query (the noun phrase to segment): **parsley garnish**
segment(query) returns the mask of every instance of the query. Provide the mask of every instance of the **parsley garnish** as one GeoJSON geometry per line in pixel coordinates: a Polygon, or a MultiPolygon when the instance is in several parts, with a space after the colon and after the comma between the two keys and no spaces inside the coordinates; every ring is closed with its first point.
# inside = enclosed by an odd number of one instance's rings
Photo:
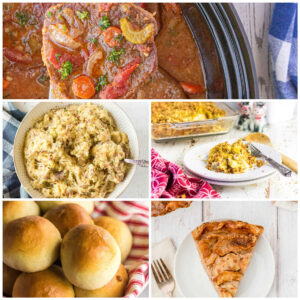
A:
{"type": "Polygon", "coordinates": [[[68,78],[68,77],[71,73],[73,69],[73,64],[69,61],[67,61],[62,64],[62,68],[58,70],[61,74],[61,79],[65,79],[68,78]]]}
{"type": "Polygon", "coordinates": [[[26,12],[22,11],[20,12],[16,12],[16,14],[15,15],[18,20],[19,24],[24,27],[27,23],[29,19],[29,18],[26,12]]]}
{"type": "Polygon", "coordinates": [[[53,14],[50,10],[49,12],[48,10],[47,15],[50,19],[51,18],[53,14]]]}
{"type": "Polygon", "coordinates": [[[125,48],[123,48],[119,51],[116,50],[116,48],[113,48],[108,57],[107,60],[113,62],[118,65],[120,57],[120,55],[121,55],[125,53],[125,48]]]}
{"type": "Polygon", "coordinates": [[[56,57],[57,62],[59,62],[59,58],[61,55],[62,54],[57,54],[59,53],[55,54],[55,59],[56,57]]]}
{"type": "Polygon", "coordinates": [[[87,11],[79,12],[81,11],[76,11],[77,16],[82,20],[87,19],[85,18],[89,18],[89,12],[87,11]]]}
{"type": "Polygon", "coordinates": [[[119,34],[114,36],[114,40],[119,41],[117,42],[121,42],[121,41],[123,37],[122,34],[119,34]]]}
{"type": "Polygon", "coordinates": [[[90,42],[96,45],[97,43],[97,38],[92,38],[88,40],[90,42]]]}
{"type": "Polygon", "coordinates": [[[104,30],[111,26],[111,24],[107,16],[103,16],[100,21],[99,24],[100,28],[103,30],[104,30]]]}
{"type": "Polygon", "coordinates": [[[100,90],[100,86],[102,88],[106,86],[108,83],[107,79],[107,75],[105,74],[103,75],[101,75],[98,79],[98,81],[96,85],[95,89],[97,92],[100,90]]]}

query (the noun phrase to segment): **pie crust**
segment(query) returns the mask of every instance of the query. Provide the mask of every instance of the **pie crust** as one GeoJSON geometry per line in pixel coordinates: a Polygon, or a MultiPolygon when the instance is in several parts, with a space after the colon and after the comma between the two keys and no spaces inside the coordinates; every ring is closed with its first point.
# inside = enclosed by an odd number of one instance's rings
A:
{"type": "Polygon", "coordinates": [[[192,201],[152,201],[151,204],[151,216],[154,217],[160,216],[171,212],[179,208],[189,207],[192,201]]]}
{"type": "Polygon", "coordinates": [[[214,286],[220,297],[234,297],[237,291],[241,280],[251,260],[254,249],[257,242],[264,229],[262,226],[249,224],[245,222],[239,221],[225,220],[227,221],[211,222],[205,223],[195,229],[192,234],[198,250],[202,264],[214,286]]]}

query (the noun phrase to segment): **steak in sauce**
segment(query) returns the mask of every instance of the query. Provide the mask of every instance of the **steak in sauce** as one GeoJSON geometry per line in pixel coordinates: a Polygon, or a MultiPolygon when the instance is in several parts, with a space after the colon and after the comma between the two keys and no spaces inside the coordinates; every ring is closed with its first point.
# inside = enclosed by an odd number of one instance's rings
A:
{"type": "Polygon", "coordinates": [[[77,4],[60,4],[53,6],[47,11],[43,29],[43,45],[42,56],[49,73],[54,96],[58,98],[100,98],[104,99],[125,98],[130,98],[134,96],[138,88],[148,81],[157,68],[157,58],[154,37],[157,32],[156,22],[152,14],[135,5],[126,3],[122,4],[77,4]]]}
{"type": "Polygon", "coordinates": [[[192,35],[178,5],[174,3],[139,3],[133,4],[91,3],[68,3],[62,4],[40,3],[3,3],[3,97],[13,99],[31,99],[49,98],[49,84],[51,80],[52,94],[55,98],[129,98],[162,99],[206,98],[204,75],[202,70],[201,57],[192,35]]]}

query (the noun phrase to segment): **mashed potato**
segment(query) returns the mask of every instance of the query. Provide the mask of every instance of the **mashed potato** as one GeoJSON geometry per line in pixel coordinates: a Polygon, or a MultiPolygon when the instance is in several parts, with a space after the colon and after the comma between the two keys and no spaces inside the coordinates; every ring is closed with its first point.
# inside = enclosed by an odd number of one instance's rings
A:
{"type": "Polygon", "coordinates": [[[129,139],[125,133],[119,131],[112,116],[100,106],[90,103],[85,104],[71,105],[65,108],[53,110],[43,115],[27,133],[25,139],[24,152],[26,168],[33,187],[47,197],[62,198],[78,197],[83,198],[101,198],[105,197],[114,190],[115,185],[123,181],[129,168],[123,159],[130,157],[129,139]]]}

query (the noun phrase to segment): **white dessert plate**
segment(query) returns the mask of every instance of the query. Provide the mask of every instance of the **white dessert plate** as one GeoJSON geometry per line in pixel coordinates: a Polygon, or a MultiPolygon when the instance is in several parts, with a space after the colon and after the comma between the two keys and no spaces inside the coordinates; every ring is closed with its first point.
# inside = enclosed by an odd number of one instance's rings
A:
{"type": "MultiPolygon", "coordinates": [[[[191,233],[186,236],[178,248],[175,259],[175,277],[177,285],[183,297],[218,297],[218,296],[201,263],[197,248],[191,233]]],[[[250,263],[241,281],[236,297],[266,297],[268,294],[272,286],[275,274],[275,262],[272,249],[269,243],[263,235],[262,235],[257,243],[250,263]]]]}
{"type": "MultiPolygon", "coordinates": [[[[206,168],[206,161],[208,157],[209,151],[219,143],[213,142],[215,143],[208,143],[198,146],[192,147],[186,154],[183,161],[186,168],[191,172],[205,179],[216,181],[231,182],[236,182],[247,181],[265,177],[276,172],[276,170],[268,163],[259,168],[257,167],[250,169],[243,173],[237,174],[230,174],[212,171],[206,168]]],[[[273,148],[262,144],[253,143],[262,153],[276,161],[276,162],[281,163],[281,156],[279,152],[273,148]]],[[[227,142],[231,143],[235,142],[235,140],[227,142]]]]}
{"type": "MultiPolygon", "coordinates": [[[[52,109],[65,107],[72,104],[80,104],[80,101],[70,101],[66,102],[43,102],[38,104],[28,112],[21,123],[15,136],[13,154],[16,172],[21,183],[29,195],[33,198],[46,198],[43,194],[33,188],[30,183],[30,179],[25,168],[23,150],[25,138],[27,132],[40,117],[52,109]]],[[[131,121],[124,111],[115,103],[106,101],[90,101],[98,105],[101,105],[112,114],[120,131],[124,131],[128,136],[131,153],[133,159],[139,159],[139,147],[137,135],[134,127],[131,121]]],[[[130,169],[123,182],[117,184],[113,192],[107,198],[117,198],[127,187],[131,181],[136,170],[136,166],[132,166],[130,169]]]]}
{"type": "Polygon", "coordinates": [[[249,185],[256,184],[263,182],[274,176],[276,174],[275,172],[266,176],[259,178],[251,180],[243,181],[218,181],[207,179],[204,180],[210,184],[222,186],[230,186],[234,187],[241,186],[245,186],[249,185]]]}

